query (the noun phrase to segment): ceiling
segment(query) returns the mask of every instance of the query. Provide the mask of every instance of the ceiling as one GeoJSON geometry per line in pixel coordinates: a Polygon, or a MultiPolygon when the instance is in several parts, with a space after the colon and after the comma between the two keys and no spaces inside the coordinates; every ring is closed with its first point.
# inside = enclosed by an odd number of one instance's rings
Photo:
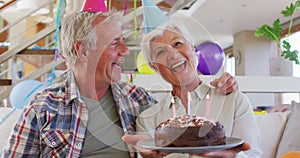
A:
{"type": "MultiPolygon", "coordinates": [[[[174,8],[180,8],[185,7],[188,9],[180,9],[170,16],[171,21],[181,25],[185,25],[196,45],[197,45],[208,40],[215,42],[220,45],[224,49],[233,45],[233,36],[237,33],[246,30],[252,30],[254,31],[263,24],[272,24],[275,19],[280,18],[282,23],[286,23],[290,19],[283,18],[280,12],[291,3],[297,0],[150,0],[155,3],[163,1],[167,3],[174,8]],[[185,4],[183,5],[177,5],[179,4],[185,4]]],[[[128,39],[128,45],[134,45],[136,46],[140,44],[140,40],[128,39]]],[[[297,11],[295,17],[300,17],[300,11],[297,11]]],[[[15,16],[17,14],[9,14],[15,16]]]]}
{"type": "MultiPolygon", "coordinates": [[[[281,22],[285,23],[289,21],[289,19],[283,18],[281,14],[281,10],[282,10],[291,3],[297,0],[196,0],[194,4],[187,10],[181,10],[173,14],[170,19],[177,23],[181,24],[186,25],[194,40],[196,45],[208,40],[213,41],[217,43],[224,49],[229,47],[233,45],[233,35],[244,30],[251,30],[255,31],[258,27],[264,24],[268,24],[271,25],[275,19],[280,18],[281,22]]],[[[297,11],[295,17],[300,17],[300,11],[297,11]]]]}

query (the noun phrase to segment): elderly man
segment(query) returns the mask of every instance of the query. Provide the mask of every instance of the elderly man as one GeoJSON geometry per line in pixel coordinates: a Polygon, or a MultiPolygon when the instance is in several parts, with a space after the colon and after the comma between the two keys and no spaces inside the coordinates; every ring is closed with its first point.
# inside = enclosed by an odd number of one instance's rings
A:
{"type": "MultiPolygon", "coordinates": [[[[79,12],[68,16],[64,18],[61,27],[60,48],[66,59],[66,64],[71,70],[68,74],[67,79],[61,83],[56,84],[37,94],[24,109],[23,113],[14,127],[7,146],[4,152],[4,157],[99,157],[103,158],[108,157],[133,157],[135,156],[131,147],[126,145],[121,138],[124,134],[136,132],[135,121],[137,117],[141,112],[157,102],[142,88],[122,82],[119,82],[121,78],[121,66],[129,52],[123,38],[122,33],[119,14],[113,12],[101,13],[79,12]]],[[[224,93],[229,93],[238,88],[233,77],[225,73],[220,79],[212,83],[218,87],[224,93]]]]}

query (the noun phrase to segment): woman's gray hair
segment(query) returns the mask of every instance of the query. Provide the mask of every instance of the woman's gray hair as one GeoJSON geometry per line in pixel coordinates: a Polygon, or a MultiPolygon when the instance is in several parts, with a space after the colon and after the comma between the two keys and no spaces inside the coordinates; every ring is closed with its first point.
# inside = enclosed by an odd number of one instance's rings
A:
{"type": "MultiPolygon", "coordinates": [[[[97,36],[93,22],[99,16],[105,17],[104,21],[108,21],[120,23],[120,17],[115,10],[111,10],[113,11],[103,13],[101,12],[96,13],[90,12],[81,12],[73,13],[63,18],[61,25],[60,33],[59,46],[60,51],[64,55],[66,64],[68,67],[72,67],[74,64],[77,58],[77,54],[75,50],[75,44],[77,41],[81,41],[86,44],[89,49],[95,50],[97,47],[97,36]],[[118,16],[113,16],[113,15],[117,15],[118,16]]],[[[104,28],[99,28],[102,29],[106,29],[104,28]]]]}
{"type": "Polygon", "coordinates": [[[194,43],[189,33],[185,28],[181,26],[181,27],[171,23],[166,23],[156,28],[150,32],[143,36],[141,44],[141,50],[146,60],[149,64],[152,62],[151,48],[150,44],[153,39],[157,37],[162,36],[164,32],[168,30],[169,31],[174,31],[178,32],[182,34],[184,38],[192,44],[190,45],[194,45],[194,43]]]}

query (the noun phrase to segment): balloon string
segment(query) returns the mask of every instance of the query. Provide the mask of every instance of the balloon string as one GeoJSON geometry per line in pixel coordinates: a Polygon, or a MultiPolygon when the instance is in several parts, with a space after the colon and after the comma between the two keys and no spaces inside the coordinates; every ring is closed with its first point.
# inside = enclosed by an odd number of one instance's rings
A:
{"type": "Polygon", "coordinates": [[[137,22],[136,9],[136,0],[134,0],[134,41],[136,39],[137,35],[137,22]]]}
{"type": "MultiPolygon", "coordinates": [[[[60,76],[66,73],[72,69],[70,68],[67,69],[61,72],[58,76],[60,76]]],[[[52,79],[52,76],[51,76],[47,78],[46,81],[47,82],[52,79]]]]}
{"type": "Polygon", "coordinates": [[[135,73],[130,72],[130,73],[125,75],[127,80],[129,83],[133,83],[136,77],[137,77],[137,73],[133,72],[135,73]]]}
{"type": "MultiPolygon", "coordinates": [[[[123,16],[127,14],[126,13],[128,5],[128,0],[126,0],[126,5],[125,3],[124,9],[123,16]]],[[[121,31],[123,32],[125,26],[123,24],[121,27],[121,31]]]]}
{"type": "Polygon", "coordinates": [[[123,15],[126,15],[127,10],[128,6],[128,0],[126,0],[126,5],[125,3],[123,15]]]}
{"type": "MultiPolygon", "coordinates": [[[[34,94],[35,91],[43,86],[44,86],[44,84],[40,84],[40,85],[33,89],[30,93],[26,95],[24,99],[23,99],[19,105],[22,105],[26,103],[30,98],[32,94],[34,94]]],[[[2,124],[12,113],[16,110],[15,106],[12,111],[11,111],[1,119],[0,124],[2,124]]]]}
{"type": "Polygon", "coordinates": [[[14,108],[2,118],[0,122],[0,125],[13,113],[16,109],[17,108],[14,108]]]}
{"type": "MultiPolygon", "coordinates": [[[[56,62],[59,56],[59,53],[57,47],[59,39],[59,34],[61,18],[61,10],[63,5],[62,4],[62,0],[60,0],[58,1],[56,16],[56,25],[55,38],[55,42],[54,46],[55,50],[54,61],[52,66],[51,73],[49,78],[50,78],[48,81],[49,85],[52,85],[53,81],[53,80],[55,77],[55,72],[56,62]]],[[[65,5],[64,9],[65,11],[66,4],[66,0],[64,0],[64,7],[65,5]]]]}

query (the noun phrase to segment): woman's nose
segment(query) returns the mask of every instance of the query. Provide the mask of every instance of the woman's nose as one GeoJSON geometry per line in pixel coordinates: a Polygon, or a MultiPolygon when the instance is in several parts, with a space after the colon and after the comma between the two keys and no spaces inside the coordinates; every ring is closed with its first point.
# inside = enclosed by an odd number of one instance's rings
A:
{"type": "Polygon", "coordinates": [[[172,47],[168,47],[168,51],[166,52],[168,52],[167,56],[168,54],[168,59],[171,60],[173,60],[177,58],[179,54],[180,54],[178,50],[172,47]]]}

